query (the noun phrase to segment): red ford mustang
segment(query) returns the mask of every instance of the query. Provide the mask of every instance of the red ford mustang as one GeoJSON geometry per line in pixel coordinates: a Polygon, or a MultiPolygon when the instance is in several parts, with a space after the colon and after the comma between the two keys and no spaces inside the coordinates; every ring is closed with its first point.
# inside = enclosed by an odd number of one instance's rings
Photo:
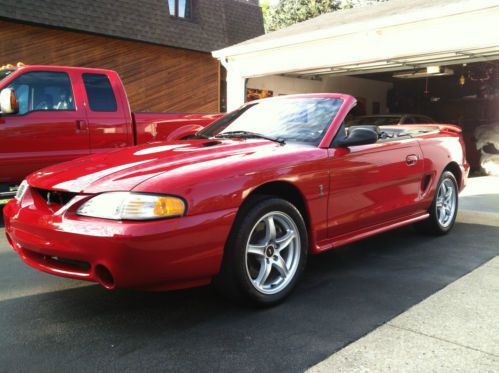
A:
{"type": "Polygon", "coordinates": [[[20,188],[16,198],[3,209],[8,241],[27,264],[51,274],[98,282],[107,288],[126,287],[150,290],[164,290],[213,283],[230,297],[262,304],[274,304],[288,295],[295,286],[305,266],[307,255],[319,253],[388,230],[414,223],[419,229],[437,234],[446,234],[454,225],[458,204],[457,194],[464,187],[469,169],[459,128],[451,125],[371,126],[367,125],[345,128],[342,121],[355,104],[354,97],[338,94],[313,94],[281,97],[252,102],[223,117],[189,139],[174,142],[149,144],[86,157],[47,168],[30,175],[20,188]]]}

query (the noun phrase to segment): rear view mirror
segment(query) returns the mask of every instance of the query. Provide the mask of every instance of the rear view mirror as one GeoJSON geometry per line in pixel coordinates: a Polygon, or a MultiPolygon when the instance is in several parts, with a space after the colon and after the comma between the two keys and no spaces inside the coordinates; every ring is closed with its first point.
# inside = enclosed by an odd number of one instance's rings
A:
{"type": "Polygon", "coordinates": [[[0,110],[2,114],[14,114],[18,113],[19,109],[19,104],[15,93],[12,89],[8,88],[4,88],[0,93],[0,110]]]}
{"type": "Polygon", "coordinates": [[[364,145],[376,143],[378,139],[378,135],[376,131],[371,128],[359,127],[351,128],[350,132],[348,136],[337,141],[336,146],[341,147],[347,147],[359,145],[364,145]]]}

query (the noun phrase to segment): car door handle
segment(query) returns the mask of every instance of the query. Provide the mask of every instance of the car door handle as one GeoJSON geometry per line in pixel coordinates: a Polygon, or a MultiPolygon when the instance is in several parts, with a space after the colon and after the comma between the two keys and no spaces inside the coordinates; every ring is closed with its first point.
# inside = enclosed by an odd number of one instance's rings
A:
{"type": "Polygon", "coordinates": [[[76,120],[76,129],[78,133],[84,132],[88,131],[88,125],[86,120],[76,120]]]}
{"type": "Polygon", "coordinates": [[[411,166],[416,164],[419,159],[418,155],[413,154],[406,156],[406,161],[407,165],[411,166]]]}

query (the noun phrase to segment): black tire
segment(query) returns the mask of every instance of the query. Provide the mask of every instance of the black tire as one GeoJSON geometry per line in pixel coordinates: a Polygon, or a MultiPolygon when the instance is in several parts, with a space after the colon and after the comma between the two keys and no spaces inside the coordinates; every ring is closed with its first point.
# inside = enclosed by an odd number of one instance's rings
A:
{"type": "Polygon", "coordinates": [[[458,209],[458,185],[455,177],[453,173],[449,171],[444,171],[442,174],[436,189],[432,203],[428,211],[430,215],[430,217],[413,225],[418,232],[435,235],[444,235],[450,232],[455,223],[458,209]],[[449,180],[453,186],[453,197],[455,200],[455,207],[448,223],[444,225],[438,220],[437,203],[438,191],[444,182],[448,183],[449,180]]]}
{"type": "MultiPolygon", "coordinates": [[[[271,306],[279,303],[291,293],[299,279],[305,267],[308,251],[308,237],[305,222],[298,209],[288,201],[271,196],[258,195],[245,202],[237,216],[225,247],[224,256],[220,273],[214,280],[215,287],[221,294],[239,303],[249,304],[257,306],[271,306]],[[299,252],[299,257],[296,262],[297,266],[293,276],[288,281],[287,285],[278,292],[273,294],[265,294],[258,290],[252,279],[248,269],[246,248],[250,241],[252,232],[257,229],[257,224],[263,218],[276,212],[291,218],[295,225],[299,236],[299,245],[293,242],[293,253],[299,252]]],[[[276,230],[280,229],[277,223],[276,230]]],[[[264,255],[262,260],[266,260],[264,255]]]]}

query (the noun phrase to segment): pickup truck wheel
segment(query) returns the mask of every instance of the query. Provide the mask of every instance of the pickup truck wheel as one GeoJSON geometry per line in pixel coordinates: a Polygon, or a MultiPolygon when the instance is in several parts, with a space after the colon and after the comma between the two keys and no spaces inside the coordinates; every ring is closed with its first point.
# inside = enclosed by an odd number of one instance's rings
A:
{"type": "Polygon", "coordinates": [[[429,210],[430,216],[429,218],[416,224],[415,227],[419,231],[436,235],[443,235],[448,233],[454,225],[458,209],[458,191],[457,182],[454,175],[448,171],[444,171],[441,177],[432,203],[429,210]]]}
{"type": "Polygon", "coordinates": [[[278,303],[291,293],[304,269],[308,250],[308,238],[305,223],[298,209],[286,200],[272,197],[260,197],[255,200],[246,203],[238,215],[227,243],[221,271],[215,280],[215,285],[225,295],[234,300],[261,306],[270,306],[278,303]]]}

